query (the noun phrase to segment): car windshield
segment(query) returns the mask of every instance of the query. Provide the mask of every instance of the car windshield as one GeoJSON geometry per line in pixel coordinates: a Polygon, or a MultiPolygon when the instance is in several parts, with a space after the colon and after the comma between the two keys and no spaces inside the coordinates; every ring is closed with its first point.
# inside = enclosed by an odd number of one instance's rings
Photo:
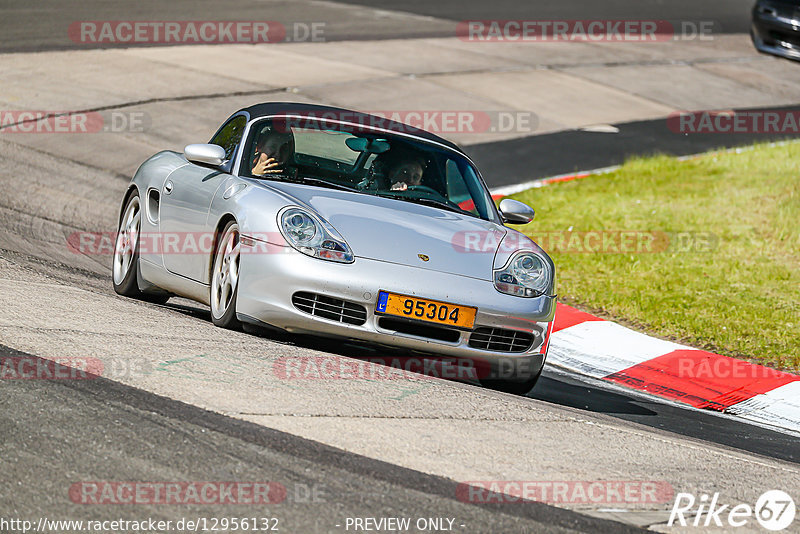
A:
{"type": "Polygon", "coordinates": [[[493,221],[497,221],[497,215],[491,198],[472,164],[462,154],[430,143],[415,141],[403,136],[331,123],[320,124],[309,119],[265,119],[254,124],[245,144],[240,174],[254,178],[297,182],[379,196],[405,202],[417,203],[493,221]]]}

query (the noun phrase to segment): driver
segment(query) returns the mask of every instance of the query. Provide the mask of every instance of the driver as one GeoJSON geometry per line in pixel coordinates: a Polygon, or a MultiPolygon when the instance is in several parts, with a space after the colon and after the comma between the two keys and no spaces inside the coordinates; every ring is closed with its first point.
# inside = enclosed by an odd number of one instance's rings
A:
{"type": "Polygon", "coordinates": [[[380,155],[376,163],[380,163],[380,166],[385,169],[384,174],[392,191],[405,191],[412,187],[421,185],[426,166],[426,162],[424,158],[412,152],[400,150],[396,148],[384,154],[380,155]]]}
{"type": "Polygon", "coordinates": [[[424,168],[420,161],[412,161],[401,162],[389,171],[388,176],[392,191],[406,191],[409,187],[418,186],[421,184],[424,168]]]}
{"type": "Polygon", "coordinates": [[[260,131],[254,154],[251,173],[257,176],[263,176],[269,174],[281,174],[286,172],[285,166],[294,154],[295,148],[294,136],[290,128],[281,126],[281,124],[273,124],[265,127],[260,131]]]}

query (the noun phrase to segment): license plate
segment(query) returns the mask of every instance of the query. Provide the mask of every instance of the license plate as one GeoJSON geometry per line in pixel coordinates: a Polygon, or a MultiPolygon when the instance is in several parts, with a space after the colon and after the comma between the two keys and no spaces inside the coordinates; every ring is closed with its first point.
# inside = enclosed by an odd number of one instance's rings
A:
{"type": "Polygon", "coordinates": [[[462,306],[443,302],[380,291],[376,308],[377,313],[395,316],[465,329],[473,329],[477,309],[473,307],[462,306]]]}

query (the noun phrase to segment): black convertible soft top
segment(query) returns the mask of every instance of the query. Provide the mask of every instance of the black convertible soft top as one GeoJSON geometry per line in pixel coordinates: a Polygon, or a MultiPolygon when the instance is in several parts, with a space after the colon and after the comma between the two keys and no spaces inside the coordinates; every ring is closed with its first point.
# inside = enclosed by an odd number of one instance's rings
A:
{"type": "Polygon", "coordinates": [[[241,109],[249,114],[251,118],[256,118],[277,115],[298,115],[312,119],[328,119],[341,120],[358,124],[367,127],[372,126],[395,132],[400,132],[445,145],[461,153],[464,153],[457,145],[429,132],[410,125],[394,121],[383,117],[337,107],[291,102],[267,102],[241,109]]]}

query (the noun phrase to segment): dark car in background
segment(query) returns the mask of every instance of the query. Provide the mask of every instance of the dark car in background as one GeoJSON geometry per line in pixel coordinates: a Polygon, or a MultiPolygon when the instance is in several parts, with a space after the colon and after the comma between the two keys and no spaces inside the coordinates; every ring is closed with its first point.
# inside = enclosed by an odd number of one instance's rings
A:
{"type": "Polygon", "coordinates": [[[751,36],[755,46],[759,51],[776,55],[795,60],[800,60],[800,0],[758,0],[753,9],[752,18],[751,36]]]}

